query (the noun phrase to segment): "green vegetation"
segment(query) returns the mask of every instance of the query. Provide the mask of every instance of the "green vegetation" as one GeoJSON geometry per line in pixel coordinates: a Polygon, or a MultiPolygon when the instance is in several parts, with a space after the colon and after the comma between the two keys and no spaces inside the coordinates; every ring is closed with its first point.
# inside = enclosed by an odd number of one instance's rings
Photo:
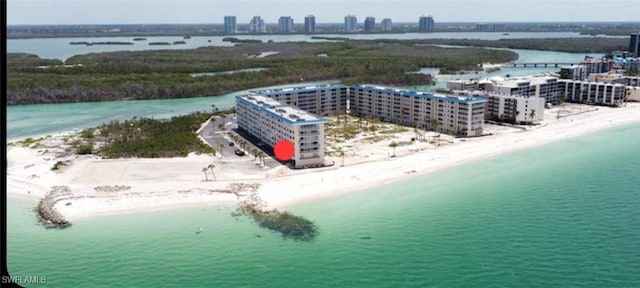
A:
{"type": "Polygon", "coordinates": [[[387,43],[404,43],[411,42],[417,44],[458,45],[459,46],[485,47],[538,50],[567,52],[576,53],[603,53],[611,51],[628,49],[628,38],[622,38],[584,37],[582,38],[542,38],[520,39],[478,40],[480,39],[431,39],[409,40],[397,40],[385,39],[376,41],[387,43]]]}
{"type": "Polygon", "coordinates": [[[45,63],[63,64],[56,60],[44,60],[32,55],[8,53],[7,58],[8,84],[6,97],[8,104],[21,104],[146,99],[162,99],[219,95],[251,88],[310,81],[341,79],[344,84],[363,83],[403,86],[433,84],[432,75],[412,73],[423,67],[439,67],[452,70],[464,70],[477,69],[478,64],[486,62],[508,62],[517,58],[517,54],[509,51],[500,51],[476,48],[447,48],[415,45],[410,42],[399,44],[383,44],[373,41],[347,41],[338,43],[250,43],[227,47],[208,47],[184,50],[125,51],[79,55],[69,58],[65,64],[77,64],[72,67],[51,67],[42,70],[36,67],[45,63]],[[190,73],[233,71],[263,66],[264,71],[241,72],[227,75],[223,74],[210,77],[189,77],[190,73]],[[279,51],[278,54],[262,58],[251,58],[246,55],[258,55],[266,51],[279,51]],[[324,53],[329,57],[317,57],[324,53]]]}
{"type": "Polygon", "coordinates": [[[57,161],[53,166],[51,169],[53,171],[58,171],[65,167],[69,164],[70,160],[66,160],[64,161],[57,161]]]}
{"type": "Polygon", "coordinates": [[[85,155],[92,154],[93,152],[93,143],[91,142],[86,142],[88,143],[83,143],[78,145],[76,148],[76,154],[81,155],[85,155]]]}
{"type": "MultiPolygon", "coordinates": [[[[171,157],[186,157],[190,152],[203,153],[215,153],[214,149],[202,142],[195,132],[205,121],[211,117],[211,113],[194,113],[189,115],[175,116],[169,119],[154,119],[144,118],[128,120],[122,122],[116,121],[89,130],[97,130],[94,140],[104,143],[96,153],[105,158],[135,157],[146,158],[171,157]]],[[[79,146],[75,152],[79,152],[80,148],[88,149],[85,144],[79,146]]]]}
{"type": "Polygon", "coordinates": [[[16,142],[23,147],[32,148],[36,148],[44,139],[44,137],[36,138],[35,139],[30,137],[20,141],[16,142]]]}
{"type": "Polygon", "coordinates": [[[226,37],[221,40],[225,42],[238,43],[262,43],[262,41],[258,39],[240,39],[233,37],[226,37]]]}

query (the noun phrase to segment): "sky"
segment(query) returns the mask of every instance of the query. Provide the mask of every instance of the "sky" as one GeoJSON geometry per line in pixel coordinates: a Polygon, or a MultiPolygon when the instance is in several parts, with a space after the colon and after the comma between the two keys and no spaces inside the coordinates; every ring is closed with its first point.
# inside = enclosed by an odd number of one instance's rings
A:
{"type": "Polygon", "coordinates": [[[436,22],[555,22],[608,21],[640,21],[640,0],[447,0],[282,0],[278,1],[272,0],[7,0],[7,25],[44,24],[207,24],[223,23],[224,15],[235,15],[238,23],[248,23],[252,16],[259,15],[268,23],[277,23],[279,16],[292,16],[295,23],[303,23],[305,15],[314,14],[318,23],[341,23],[348,14],[356,15],[359,22],[363,22],[365,17],[372,16],[378,21],[384,18],[392,18],[393,22],[416,22],[421,15],[432,15],[436,22]]]}

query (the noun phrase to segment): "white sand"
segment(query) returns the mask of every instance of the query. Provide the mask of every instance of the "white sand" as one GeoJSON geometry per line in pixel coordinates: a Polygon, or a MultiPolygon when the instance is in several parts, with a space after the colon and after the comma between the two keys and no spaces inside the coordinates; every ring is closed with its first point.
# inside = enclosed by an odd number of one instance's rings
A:
{"type": "Polygon", "coordinates": [[[396,157],[388,157],[394,152],[388,145],[391,141],[402,142],[414,137],[413,130],[375,144],[364,144],[354,140],[342,167],[342,157],[327,157],[337,164],[328,168],[304,170],[290,170],[282,166],[262,167],[250,157],[215,158],[210,156],[194,155],[184,158],[158,159],[128,159],[102,160],[92,156],[68,156],[61,160],[72,159],[72,164],[61,172],[51,171],[51,167],[60,159],[55,157],[52,147],[63,146],[58,136],[46,141],[47,148],[30,149],[14,145],[7,148],[8,162],[8,193],[13,197],[32,197],[36,200],[49,191],[52,186],[61,185],[68,186],[73,193],[66,199],[61,199],[55,207],[70,221],[83,217],[146,210],[165,209],[190,205],[231,204],[251,193],[251,189],[243,189],[239,195],[224,193],[234,183],[260,183],[257,194],[270,206],[280,208],[298,203],[364,189],[407,178],[521,149],[540,145],[593,132],[615,126],[640,121],[640,103],[631,103],[626,107],[618,108],[578,106],[570,104],[562,109],[575,111],[591,109],[591,112],[556,119],[558,108],[545,110],[545,121],[540,125],[528,127],[526,131],[508,127],[488,125],[486,129],[495,135],[466,139],[455,139],[453,144],[438,146],[422,142],[418,143],[419,152],[414,144],[396,147],[396,157]],[[211,163],[215,164],[216,181],[205,181],[202,169],[211,163]],[[96,191],[97,186],[116,187],[127,187],[119,191],[96,191]]]}

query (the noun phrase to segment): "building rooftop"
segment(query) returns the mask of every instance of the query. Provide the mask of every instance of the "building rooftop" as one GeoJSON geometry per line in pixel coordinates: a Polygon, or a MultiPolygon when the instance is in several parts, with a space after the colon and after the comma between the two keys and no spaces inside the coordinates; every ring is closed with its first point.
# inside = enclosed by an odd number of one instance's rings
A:
{"type": "Polygon", "coordinates": [[[526,86],[546,83],[558,81],[558,77],[548,76],[527,76],[523,77],[504,79],[492,79],[494,84],[505,87],[511,87],[515,88],[521,86],[526,86]]]}
{"type": "Polygon", "coordinates": [[[292,87],[272,89],[254,90],[248,91],[251,93],[260,95],[271,96],[275,94],[280,94],[284,92],[303,92],[319,90],[328,89],[334,89],[347,88],[347,86],[339,84],[328,84],[326,85],[304,86],[292,87]]]}
{"type": "Polygon", "coordinates": [[[327,123],[326,119],[315,115],[300,109],[294,108],[266,96],[251,94],[248,95],[236,96],[236,99],[252,105],[276,117],[281,119],[287,123],[293,125],[315,124],[322,123],[327,123]]]}
{"type": "Polygon", "coordinates": [[[350,87],[357,88],[362,88],[372,90],[387,92],[415,97],[430,98],[435,98],[444,100],[448,102],[456,102],[468,104],[487,102],[484,98],[475,97],[470,97],[453,95],[437,94],[431,92],[410,90],[394,88],[378,86],[370,85],[354,85],[350,87]]]}

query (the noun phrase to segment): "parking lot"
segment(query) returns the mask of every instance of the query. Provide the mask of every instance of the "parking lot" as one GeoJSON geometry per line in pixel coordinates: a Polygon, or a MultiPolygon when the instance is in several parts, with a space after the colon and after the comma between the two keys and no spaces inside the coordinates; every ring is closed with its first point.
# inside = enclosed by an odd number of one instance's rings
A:
{"type": "Polygon", "coordinates": [[[273,159],[270,155],[272,152],[264,146],[258,147],[243,135],[239,134],[235,131],[236,125],[236,120],[235,115],[226,115],[222,117],[217,116],[214,120],[210,121],[200,132],[200,134],[223,158],[228,160],[233,159],[254,159],[252,152],[255,148],[256,149],[264,152],[268,156],[264,158],[265,166],[272,168],[281,165],[277,160],[273,159]],[[228,132],[235,134],[237,137],[246,141],[246,145],[243,150],[238,143],[234,143],[234,145],[230,147],[231,139],[225,136],[228,132]],[[245,156],[239,156],[234,153],[235,149],[240,149],[245,152],[245,156]]]}

